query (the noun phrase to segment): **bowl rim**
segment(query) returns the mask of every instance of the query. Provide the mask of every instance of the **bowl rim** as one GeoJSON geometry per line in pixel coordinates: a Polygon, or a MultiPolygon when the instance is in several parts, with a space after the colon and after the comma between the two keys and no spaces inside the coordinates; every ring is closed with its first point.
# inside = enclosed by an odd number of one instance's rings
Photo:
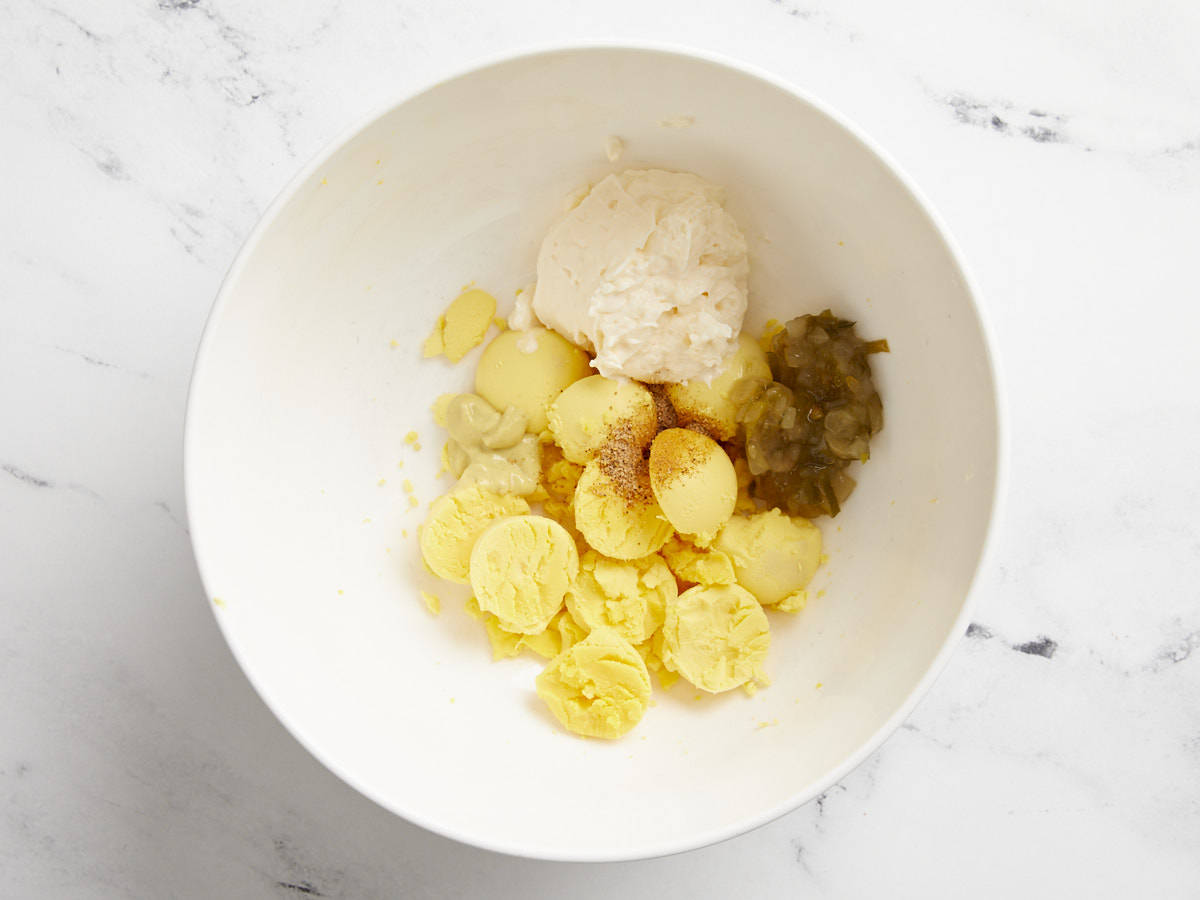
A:
{"type": "Polygon", "coordinates": [[[221,281],[198,343],[188,388],[183,436],[183,480],[190,543],[208,604],[229,650],[258,696],[290,735],[325,768],[364,797],[397,816],[428,831],[467,845],[520,858],[564,862],[617,862],[664,857],[717,844],[759,828],[821,796],[873,755],[910,715],[945,669],[964,636],[978,593],[980,575],[996,557],[998,527],[1007,495],[1009,462],[1008,415],[994,329],[976,281],[950,228],[914,180],[883,147],[846,115],[783,78],[752,63],[705,48],[664,41],[599,39],[542,42],[524,45],[499,53],[477,56],[421,80],[377,106],[326,142],[287,182],[261,214],[221,281]],[[673,840],[663,841],[635,849],[604,847],[564,852],[449,827],[372,793],[354,775],[320,753],[305,737],[300,727],[272,705],[214,603],[208,602],[210,583],[196,538],[196,523],[191,512],[197,451],[193,412],[197,385],[218,321],[237,281],[268,230],[305,183],[356,135],[403,104],[450,82],[524,59],[572,53],[613,50],[689,58],[722,67],[763,82],[807,104],[834,122],[879,160],[911,196],[943,241],[961,278],[983,337],[985,362],[993,383],[996,441],[991,506],[982,544],[959,612],[940,649],[909,693],[889,718],[840,763],[815,782],[766,809],[723,826],[673,840]]]}

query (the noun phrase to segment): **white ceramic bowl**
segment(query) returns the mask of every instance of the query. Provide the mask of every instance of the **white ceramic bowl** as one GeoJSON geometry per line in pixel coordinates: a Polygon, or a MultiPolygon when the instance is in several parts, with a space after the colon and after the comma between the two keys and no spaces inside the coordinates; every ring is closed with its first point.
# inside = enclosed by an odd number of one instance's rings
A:
{"type": "Polygon", "coordinates": [[[388,809],[445,836],[500,851],[547,859],[608,860],[652,856],[692,848],[746,831],[811,799],[859,763],[899,724],[938,671],[965,627],[967,599],[996,504],[1000,445],[997,390],[984,326],[964,269],[943,228],[892,164],[835,114],[766,76],[693,54],[606,46],[515,57],[446,81],[403,101],[346,137],[304,170],[268,212],[237,259],[218,297],[198,355],[188,407],[185,484],[195,553],[220,625],[248,678],[289,730],[332,771],[388,809]],[[427,503],[449,486],[438,476],[441,439],[428,411],[435,396],[471,385],[475,354],[456,366],[420,359],[420,343],[447,302],[471,279],[507,303],[534,276],[537,244],[570,190],[616,169],[653,166],[693,171],[724,185],[753,252],[749,328],[829,306],[893,348],[875,364],[888,418],[847,510],[835,521],[821,520],[829,557],[808,610],[797,616],[773,615],[768,690],[701,699],[685,684],[663,693],[633,733],[616,743],[585,740],[563,733],[533,692],[539,662],[529,657],[492,663],[484,630],[462,610],[463,596],[423,572],[415,538],[427,503]],[[603,153],[609,135],[621,136],[628,148],[616,166],[603,153]],[[419,599],[419,588],[437,591],[445,610],[434,618],[419,599]],[[422,506],[410,509],[403,480],[410,479],[422,506]],[[410,429],[420,433],[420,452],[404,443],[410,429]]]}

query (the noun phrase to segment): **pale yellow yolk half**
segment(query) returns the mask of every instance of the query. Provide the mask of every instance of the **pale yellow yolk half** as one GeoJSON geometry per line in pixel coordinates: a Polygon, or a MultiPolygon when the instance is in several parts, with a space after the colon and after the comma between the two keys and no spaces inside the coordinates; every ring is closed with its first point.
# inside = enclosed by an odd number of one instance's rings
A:
{"type": "Polygon", "coordinates": [[[492,525],[478,537],[471,553],[469,568],[471,586],[481,609],[495,615],[501,627],[511,632],[532,634],[543,631],[562,607],[566,591],[578,573],[579,562],[575,543],[563,527],[549,518],[537,516],[520,516],[502,520],[492,525]]]}
{"type": "Polygon", "coordinates": [[[706,586],[698,585],[680,594],[674,602],[667,605],[661,652],[663,664],[703,690],[715,693],[735,688],[752,680],[765,681],[763,667],[770,643],[769,625],[765,614],[753,595],[737,585],[706,586]]]}
{"type": "Polygon", "coordinates": [[[804,591],[820,563],[822,542],[820,530],[807,519],[786,516],[776,508],[749,516],[734,516],[725,525],[714,542],[713,548],[730,556],[738,584],[750,591],[764,605],[787,611],[793,611],[803,608],[806,598],[804,591]]]}
{"type": "Polygon", "coordinates": [[[648,671],[640,653],[620,634],[610,629],[601,628],[593,631],[586,638],[554,658],[537,678],[536,691],[558,720],[570,731],[586,736],[611,739],[624,735],[640,721],[648,704],[651,688],[648,671]]]}

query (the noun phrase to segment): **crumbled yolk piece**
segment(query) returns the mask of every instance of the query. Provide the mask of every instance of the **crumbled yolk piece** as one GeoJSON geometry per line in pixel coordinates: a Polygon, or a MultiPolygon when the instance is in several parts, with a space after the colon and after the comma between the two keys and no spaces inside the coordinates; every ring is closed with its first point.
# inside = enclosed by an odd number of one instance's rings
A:
{"type": "Polygon", "coordinates": [[[677,587],[673,574],[657,553],[629,562],[609,559],[589,549],[582,557],[579,576],[573,582],[566,596],[566,604],[574,619],[590,629],[610,627],[635,645],[648,641],[663,622],[666,604],[677,597],[677,587]]]}
{"type": "Polygon", "coordinates": [[[675,576],[681,581],[691,584],[704,584],[713,585],[732,584],[736,581],[732,562],[728,555],[720,551],[707,548],[700,548],[675,536],[662,549],[662,554],[675,576]]]}
{"type": "Polygon", "coordinates": [[[423,347],[424,358],[444,355],[453,363],[460,361],[469,351],[481,343],[496,313],[496,301],[493,296],[479,289],[469,289],[459,295],[439,318],[423,347]]]}

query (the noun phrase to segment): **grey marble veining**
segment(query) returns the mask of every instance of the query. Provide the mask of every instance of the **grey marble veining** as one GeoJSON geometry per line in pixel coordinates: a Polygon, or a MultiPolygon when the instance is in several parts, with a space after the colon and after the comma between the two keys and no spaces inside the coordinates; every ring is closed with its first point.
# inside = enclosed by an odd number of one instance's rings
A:
{"type": "Polygon", "coordinates": [[[1098,5],[1069,0],[1029,5],[745,2],[482,3],[176,0],[132,4],[0,0],[0,151],[6,199],[0,219],[0,588],[5,624],[0,636],[0,895],[18,897],[430,897],[939,896],[1195,896],[1200,864],[1200,486],[1188,447],[1200,433],[1195,340],[1200,331],[1194,259],[1200,236],[1200,11],[1185,0],[1098,5]],[[180,476],[184,402],[192,358],[211,300],[242,239],[292,172],[340,130],[390,99],[480,58],[522,46],[601,38],[687,43],[749,61],[823,98],[865,128],[916,178],[958,238],[980,281],[999,344],[1013,438],[1010,490],[994,563],[982,573],[973,623],[934,690],[876,755],[814,802],[748,835],[679,857],[590,867],[520,861],[457,845],[390,816],[337,781],[287,735],[246,684],[212,621],[190,554],[180,476]]]}

